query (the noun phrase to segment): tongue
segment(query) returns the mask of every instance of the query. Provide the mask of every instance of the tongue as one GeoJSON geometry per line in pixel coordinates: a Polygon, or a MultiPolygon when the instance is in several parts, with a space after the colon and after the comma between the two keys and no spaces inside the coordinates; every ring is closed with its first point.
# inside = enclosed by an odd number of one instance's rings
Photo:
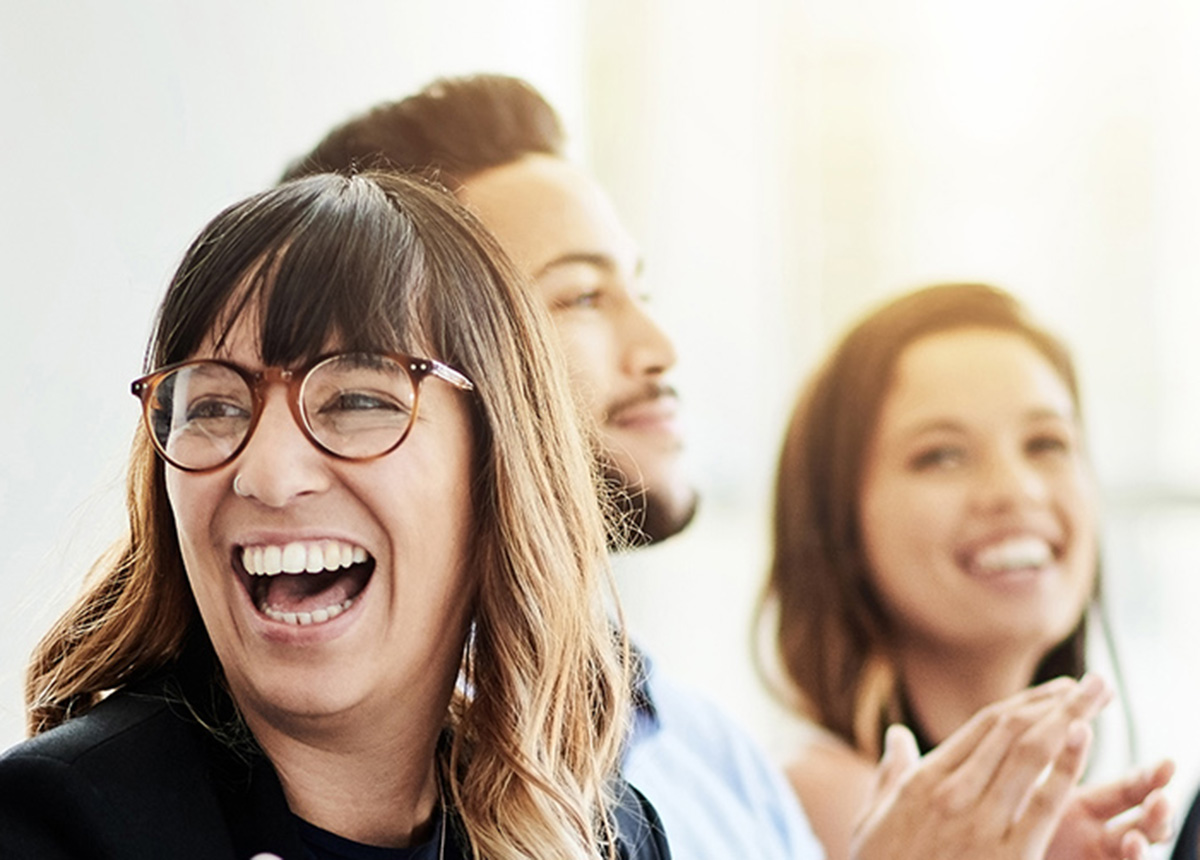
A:
{"type": "Polygon", "coordinates": [[[350,568],[335,572],[288,574],[273,576],[266,580],[266,586],[259,598],[259,604],[280,612],[310,612],[340,604],[357,596],[364,589],[371,568],[367,565],[356,565],[350,568]]]}

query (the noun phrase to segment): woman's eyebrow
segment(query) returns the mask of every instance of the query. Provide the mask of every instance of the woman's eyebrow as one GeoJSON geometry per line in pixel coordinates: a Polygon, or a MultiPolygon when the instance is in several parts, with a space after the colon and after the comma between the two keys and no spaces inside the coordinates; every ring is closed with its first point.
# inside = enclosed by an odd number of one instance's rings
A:
{"type": "Polygon", "coordinates": [[[930,433],[940,432],[963,433],[966,428],[963,422],[950,418],[932,418],[920,420],[907,426],[901,426],[895,437],[904,440],[915,438],[930,433]]]}

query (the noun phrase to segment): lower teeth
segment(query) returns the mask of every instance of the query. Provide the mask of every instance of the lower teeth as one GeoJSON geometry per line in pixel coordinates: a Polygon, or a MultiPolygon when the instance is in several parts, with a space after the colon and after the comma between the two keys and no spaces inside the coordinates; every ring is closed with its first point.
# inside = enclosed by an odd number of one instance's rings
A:
{"type": "Polygon", "coordinates": [[[333,619],[351,606],[353,599],[349,598],[339,604],[335,604],[310,612],[286,612],[274,609],[264,604],[260,606],[260,611],[265,615],[275,620],[288,624],[300,626],[323,623],[333,619]]]}

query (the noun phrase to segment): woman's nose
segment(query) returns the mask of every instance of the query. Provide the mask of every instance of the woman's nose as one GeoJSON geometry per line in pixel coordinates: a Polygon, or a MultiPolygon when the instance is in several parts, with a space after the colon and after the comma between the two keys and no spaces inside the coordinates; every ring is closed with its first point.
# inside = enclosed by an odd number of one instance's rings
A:
{"type": "Polygon", "coordinates": [[[977,483],[976,496],[981,506],[989,508],[1004,508],[1019,507],[1024,504],[1044,501],[1047,494],[1047,484],[1042,473],[1019,452],[995,452],[987,457],[977,483]]]}
{"type": "Polygon", "coordinates": [[[298,497],[322,492],[328,489],[332,480],[327,455],[317,449],[303,431],[289,408],[285,393],[277,389],[267,394],[259,420],[244,448],[234,461],[234,491],[241,497],[253,499],[269,507],[282,507],[298,497]]]}

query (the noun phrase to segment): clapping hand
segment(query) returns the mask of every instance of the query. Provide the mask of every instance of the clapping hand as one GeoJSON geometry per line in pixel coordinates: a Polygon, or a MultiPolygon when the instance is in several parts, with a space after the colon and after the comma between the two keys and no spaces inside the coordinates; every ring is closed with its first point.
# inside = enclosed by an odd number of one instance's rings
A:
{"type": "Polygon", "coordinates": [[[1098,676],[1088,676],[1079,682],[1061,677],[984,708],[935,750],[921,759],[910,731],[895,725],[889,729],[873,795],[852,839],[851,858],[860,860],[1042,860],[1071,802],[1085,763],[1092,736],[1089,722],[1111,698],[1111,689],[1098,676]]]}
{"type": "Polygon", "coordinates": [[[1174,764],[1167,759],[1154,767],[1107,784],[1076,789],[1047,853],[1048,860],[1140,860],[1148,856],[1149,845],[1165,841],[1172,836],[1171,807],[1162,791],[1174,773],[1174,764]]]}

